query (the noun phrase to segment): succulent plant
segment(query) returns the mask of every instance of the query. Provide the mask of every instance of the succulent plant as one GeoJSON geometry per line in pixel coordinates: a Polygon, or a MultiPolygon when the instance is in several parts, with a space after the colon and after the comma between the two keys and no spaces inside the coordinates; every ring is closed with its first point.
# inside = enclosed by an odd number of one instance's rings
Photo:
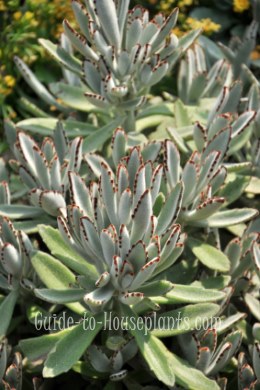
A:
{"type": "MultiPolygon", "coordinates": [[[[258,83],[253,83],[249,91],[248,98],[248,109],[256,111],[256,115],[252,134],[247,144],[245,144],[241,152],[246,156],[248,162],[249,160],[252,164],[252,172],[254,177],[260,177],[260,140],[259,142],[260,136],[260,108],[259,110],[260,102],[260,91],[258,83]]],[[[238,151],[238,160],[241,159],[241,155],[238,151]]]]}
{"type": "MultiPolygon", "coordinates": [[[[148,11],[139,5],[129,10],[130,0],[85,0],[85,7],[77,0],[72,0],[72,7],[81,34],[66,19],[63,24],[64,32],[58,45],[45,40],[40,42],[61,65],[62,79],[46,87],[20,58],[14,60],[24,79],[38,97],[35,101],[23,96],[23,112],[34,116],[13,124],[9,119],[5,125],[7,141],[15,159],[0,160],[0,341],[0,389],[22,388],[21,355],[15,351],[14,364],[7,341],[20,340],[17,351],[22,351],[24,358],[24,387],[33,374],[43,376],[43,386],[65,387],[119,389],[182,389],[221,390],[237,385],[237,367],[239,388],[259,389],[259,320],[260,251],[259,246],[260,220],[257,216],[259,188],[259,84],[250,68],[250,54],[257,37],[259,0],[253,1],[255,19],[240,42],[233,40],[229,47],[220,45],[225,56],[214,62],[221,50],[210,57],[203,37],[189,49],[201,31],[193,31],[179,39],[172,33],[179,13],[176,8],[167,18],[158,13],[151,21],[148,11]],[[176,82],[178,96],[172,96],[160,85],[162,96],[152,96],[154,86],[168,74],[184,53],[176,82]],[[116,330],[108,328],[114,318],[121,322],[116,330]]],[[[33,379],[34,389],[41,388],[40,380],[33,379]]]]}
{"type": "Polygon", "coordinates": [[[0,204],[10,204],[10,192],[8,184],[9,183],[5,181],[1,181],[3,182],[0,182],[0,204]]]}
{"type": "Polygon", "coordinates": [[[251,53],[255,47],[259,25],[259,21],[253,20],[250,25],[247,29],[244,36],[242,42],[237,36],[231,41],[229,47],[223,44],[224,43],[219,43],[220,48],[225,56],[231,64],[232,66],[234,80],[241,79],[248,85],[248,66],[250,62],[250,57],[251,53]]]}
{"type": "Polygon", "coordinates": [[[210,97],[217,97],[225,84],[226,86],[232,78],[232,74],[230,68],[230,66],[226,60],[221,59],[214,63],[214,64],[209,70],[206,60],[205,52],[199,44],[194,44],[193,47],[188,49],[184,57],[181,61],[177,80],[178,84],[178,95],[185,104],[197,104],[201,98],[210,97]]]}
{"type": "Polygon", "coordinates": [[[9,346],[7,345],[7,341],[5,338],[0,344],[0,389],[3,390],[11,389],[22,390],[22,355],[17,351],[14,355],[12,364],[8,367],[8,361],[10,350],[9,346]]]}
{"type": "Polygon", "coordinates": [[[253,356],[252,361],[254,369],[248,364],[245,353],[241,352],[238,357],[238,389],[241,390],[247,388],[251,389],[250,388],[258,390],[260,388],[259,361],[259,354],[260,350],[259,343],[256,343],[253,349],[253,356]]]}
{"type": "MultiPolygon", "coordinates": [[[[105,110],[111,110],[117,113],[127,114],[127,119],[124,126],[128,130],[133,130],[135,126],[134,115],[135,110],[144,102],[144,96],[153,85],[159,82],[172,67],[185,50],[189,47],[199,34],[200,30],[189,33],[179,40],[172,32],[178,16],[177,8],[166,18],[160,13],[149,22],[149,11],[138,5],[129,11],[129,0],[119,2],[112,0],[106,2],[99,0],[95,2],[90,1],[86,3],[87,10],[78,0],[73,0],[72,6],[77,22],[83,34],[78,33],[66,19],[63,24],[65,36],[62,40],[62,45],[58,46],[46,40],[40,40],[41,44],[60,62],[63,67],[81,77],[87,85],[85,95],[91,104],[105,110]],[[72,45],[81,55],[82,61],[73,56],[71,49],[72,45]]],[[[37,94],[49,104],[54,105],[59,109],[64,109],[30,71],[20,58],[16,58],[16,63],[24,78],[37,94]]],[[[69,80],[70,84],[80,84],[77,77],[77,82],[69,80]]]]}
{"type": "Polygon", "coordinates": [[[216,330],[213,328],[197,334],[187,334],[179,336],[179,341],[182,349],[188,361],[194,366],[202,371],[207,375],[216,375],[225,367],[237,351],[240,345],[242,337],[240,332],[236,331],[229,334],[223,339],[219,345],[217,345],[218,339],[216,330]]]}
{"type": "MultiPolygon", "coordinates": [[[[232,223],[227,216],[235,213],[222,210],[218,215],[216,212],[225,205],[224,195],[228,194],[224,189],[220,190],[226,179],[229,168],[229,164],[225,162],[229,156],[237,151],[242,144],[245,144],[246,135],[252,131],[252,124],[256,115],[255,111],[251,110],[243,112],[240,116],[234,114],[239,101],[241,87],[240,83],[235,83],[230,89],[226,87],[222,90],[208,116],[206,125],[203,125],[198,122],[194,125],[193,134],[195,149],[193,145],[193,153],[181,170],[180,156],[177,148],[173,142],[165,141],[165,159],[166,174],[169,190],[172,190],[178,180],[182,180],[184,184],[184,191],[180,214],[178,221],[182,223],[201,226],[220,227],[232,223]],[[211,219],[211,214],[216,214],[216,216],[211,219]],[[227,219],[219,218],[221,215],[227,219]]],[[[255,210],[254,215],[258,214],[255,210]]]]}
{"type": "Polygon", "coordinates": [[[10,191],[8,183],[8,171],[7,171],[5,162],[1,157],[0,162],[0,204],[10,204],[10,191]]]}
{"type": "Polygon", "coordinates": [[[15,230],[11,222],[6,218],[4,218],[1,224],[0,237],[0,288],[7,292],[8,294],[0,304],[0,313],[4,316],[4,320],[1,321],[0,330],[0,338],[5,335],[12,318],[14,308],[19,295],[20,288],[25,287],[31,287],[31,282],[26,278],[29,278],[32,272],[30,261],[30,253],[32,249],[32,245],[27,235],[22,231],[15,230]]]}
{"type": "MultiPolygon", "coordinates": [[[[85,295],[84,300],[91,309],[101,309],[113,298],[130,305],[139,301],[145,296],[142,290],[146,285],[149,291],[148,283],[150,279],[167,268],[177,260],[183,249],[183,238],[180,226],[175,223],[182,197],[182,183],[176,183],[169,199],[157,216],[154,209],[160,188],[163,171],[163,165],[151,162],[155,160],[160,150],[160,143],[153,143],[143,150],[144,158],[139,147],[132,148],[128,156],[124,155],[126,136],[120,127],[115,133],[113,140],[113,159],[116,166],[116,175],[104,160],[99,157],[100,169],[99,183],[92,182],[88,189],[83,182],[80,176],[74,172],[69,172],[71,205],[67,207],[67,217],[59,216],[58,221],[59,229],[65,241],[90,263],[94,264],[100,276],[96,283],[96,289],[85,295]]],[[[94,156],[89,156],[88,160],[93,160],[94,156]]]]}
{"type": "Polygon", "coordinates": [[[121,381],[128,373],[126,369],[123,369],[123,365],[128,361],[134,358],[138,351],[138,347],[133,337],[127,340],[123,337],[117,336],[113,336],[108,338],[106,344],[106,348],[102,347],[98,347],[94,344],[88,348],[86,355],[86,359],[92,366],[95,370],[99,372],[109,376],[109,379],[113,382],[121,381]]]}
{"type": "Polygon", "coordinates": [[[77,172],[80,168],[82,157],[82,138],[78,137],[69,142],[66,136],[61,124],[58,124],[53,139],[49,137],[44,138],[41,147],[36,143],[32,137],[23,132],[17,132],[17,140],[13,149],[17,162],[20,177],[26,186],[30,189],[29,196],[29,200],[33,205],[41,207],[44,211],[53,216],[60,215],[60,209],[66,208],[65,198],[69,186],[68,173],[71,170],[77,172]]]}

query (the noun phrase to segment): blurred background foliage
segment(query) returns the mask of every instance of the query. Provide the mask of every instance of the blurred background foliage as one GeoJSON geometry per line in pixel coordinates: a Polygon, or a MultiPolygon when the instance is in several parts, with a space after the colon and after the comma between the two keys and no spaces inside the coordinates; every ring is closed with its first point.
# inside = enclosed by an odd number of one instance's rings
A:
{"type": "Polygon", "coordinates": [[[29,0],[25,1],[13,0],[0,0],[0,23],[1,29],[0,52],[0,92],[1,116],[14,118],[20,113],[21,115],[22,108],[18,102],[19,95],[23,95],[27,91],[22,91],[19,85],[19,74],[13,62],[13,57],[17,55],[36,71],[37,75],[42,81],[51,82],[53,78],[53,74],[56,70],[52,68],[53,66],[52,62],[38,43],[40,37],[58,40],[62,30],[62,22],[65,17],[69,19],[72,12],[69,0],[29,0]]]}

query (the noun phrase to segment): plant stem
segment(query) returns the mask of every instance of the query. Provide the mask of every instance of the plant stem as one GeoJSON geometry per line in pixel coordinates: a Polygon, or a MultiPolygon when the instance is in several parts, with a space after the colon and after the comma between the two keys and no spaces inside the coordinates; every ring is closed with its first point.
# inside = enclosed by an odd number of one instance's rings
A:
{"type": "Polygon", "coordinates": [[[135,111],[133,110],[129,111],[127,111],[126,114],[127,115],[124,124],[124,130],[127,132],[132,132],[136,131],[136,120],[135,111]]]}

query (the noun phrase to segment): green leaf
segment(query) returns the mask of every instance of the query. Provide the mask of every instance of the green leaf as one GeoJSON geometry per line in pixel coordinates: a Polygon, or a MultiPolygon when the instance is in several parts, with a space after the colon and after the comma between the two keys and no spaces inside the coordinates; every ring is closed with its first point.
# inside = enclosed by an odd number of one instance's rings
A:
{"type": "Polygon", "coordinates": [[[92,366],[91,363],[84,362],[82,361],[78,361],[73,365],[72,370],[81,375],[93,379],[97,380],[97,378],[100,379],[106,379],[107,377],[107,373],[104,373],[96,371],[92,366]]]}
{"type": "Polygon", "coordinates": [[[158,337],[168,337],[189,332],[192,330],[201,330],[205,328],[205,331],[208,327],[212,327],[219,322],[219,317],[214,317],[218,314],[220,307],[219,305],[212,303],[200,303],[198,304],[188,305],[175,310],[168,311],[156,316],[154,326],[152,333],[153,334],[158,337]]]}
{"type": "Polygon", "coordinates": [[[82,88],[70,85],[60,82],[52,84],[51,84],[50,88],[53,93],[67,105],[73,109],[85,112],[90,112],[97,111],[96,107],[89,103],[84,94],[86,92],[86,88],[82,88]]]}
{"type": "Polygon", "coordinates": [[[173,114],[172,103],[160,103],[162,104],[150,105],[138,113],[137,118],[140,119],[148,117],[155,115],[161,115],[170,116],[173,114]]]}
{"type": "Polygon", "coordinates": [[[43,373],[43,377],[48,378],[57,376],[65,372],[69,371],[72,366],[76,363],[86,350],[91,344],[95,337],[103,327],[104,318],[103,313],[94,317],[95,325],[94,329],[88,329],[88,322],[84,321],[93,317],[89,315],[88,318],[84,318],[82,322],[74,327],[70,328],[66,335],[59,340],[51,352],[49,353],[44,365],[43,373]]]}
{"type": "MultiPolygon", "coordinates": [[[[141,132],[146,129],[149,128],[153,128],[159,125],[164,121],[165,121],[167,118],[169,122],[173,120],[172,116],[156,115],[152,115],[142,118],[138,119],[136,123],[136,130],[137,132],[141,132]]],[[[161,137],[156,137],[157,139],[161,137]]]]}
{"type": "Polygon", "coordinates": [[[242,237],[244,233],[246,228],[247,228],[247,225],[242,223],[243,224],[231,225],[233,226],[228,226],[225,228],[235,236],[242,237]]]}
{"type": "Polygon", "coordinates": [[[179,127],[186,127],[192,125],[192,123],[189,117],[188,111],[180,99],[179,99],[175,102],[174,106],[174,110],[176,125],[177,129],[179,127]]]}
{"type": "Polygon", "coordinates": [[[254,176],[250,178],[250,181],[246,189],[246,193],[247,192],[260,195],[260,179],[254,176]]]}
{"type": "Polygon", "coordinates": [[[23,205],[1,205],[0,208],[0,216],[5,217],[16,220],[17,219],[33,218],[38,217],[45,213],[43,211],[41,208],[31,206],[23,205]]]}
{"type": "Polygon", "coordinates": [[[88,279],[96,281],[98,277],[97,271],[94,266],[90,264],[84,259],[69,247],[60,234],[59,230],[53,228],[49,226],[43,225],[39,225],[39,233],[41,237],[53,256],[57,257],[60,260],[68,267],[74,271],[81,275],[85,275],[88,279]]]}
{"type": "Polygon", "coordinates": [[[110,138],[111,138],[112,134],[116,128],[122,124],[125,118],[121,116],[119,116],[114,120],[108,124],[97,130],[92,134],[85,139],[83,143],[83,151],[84,153],[93,152],[97,150],[104,145],[105,142],[110,138]]]}
{"type": "Polygon", "coordinates": [[[175,284],[191,284],[192,282],[196,277],[198,269],[198,261],[196,260],[189,259],[188,261],[186,260],[182,260],[178,262],[171,268],[171,272],[164,271],[164,277],[171,282],[175,284]]]}
{"type": "Polygon", "coordinates": [[[207,289],[222,289],[226,287],[227,287],[231,280],[231,276],[227,275],[221,275],[214,277],[210,277],[203,279],[194,281],[192,284],[195,287],[201,287],[207,289]]]}
{"type": "Polygon", "coordinates": [[[228,163],[224,164],[224,166],[227,170],[228,173],[240,173],[242,172],[251,170],[252,166],[252,163],[250,162],[243,162],[239,163],[228,163]]]}
{"type": "MultiPolygon", "coordinates": [[[[154,373],[159,380],[168,386],[173,386],[175,382],[174,370],[174,366],[171,353],[167,349],[164,345],[159,339],[147,332],[145,328],[139,329],[142,327],[131,326],[131,322],[127,322],[129,329],[130,333],[134,336],[137,344],[141,352],[149,367],[154,373]]],[[[121,307],[126,320],[131,321],[134,320],[136,325],[139,318],[136,315],[131,309],[131,308],[123,304],[121,307]]]]}
{"type": "Polygon", "coordinates": [[[48,40],[44,39],[39,39],[39,42],[50,54],[56,60],[68,69],[80,76],[82,75],[82,69],[81,62],[77,59],[71,55],[62,48],[48,40]]]}
{"type": "Polygon", "coordinates": [[[55,333],[54,333],[27,339],[19,341],[19,346],[26,357],[30,361],[37,361],[41,359],[44,359],[47,354],[52,350],[54,345],[63,338],[70,332],[71,328],[68,328],[55,333]]]}
{"type": "Polygon", "coordinates": [[[228,272],[230,268],[230,264],[229,260],[226,255],[225,255],[219,250],[212,246],[208,244],[198,240],[190,237],[187,241],[188,245],[191,249],[193,253],[198,259],[202,264],[211,269],[222,272],[228,272]]]}
{"type": "Polygon", "coordinates": [[[255,209],[248,208],[245,208],[241,209],[235,209],[222,211],[218,212],[207,220],[209,228],[210,227],[229,227],[230,225],[234,225],[249,221],[255,217],[259,214],[257,210],[255,209]]]}
{"type": "Polygon", "coordinates": [[[260,321],[260,303],[258,299],[252,295],[248,293],[246,293],[245,296],[245,302],[248,307],[250,311],[257,320],[260,321]]]}
{"type": "Polygon", "coordinates": [[[147,296],[152,296],[163,295],[173,288],[173,284],[165,280],[160,280],[162,281],[157,281],[149,283],[148,283],[144,286],[139,288],[138,291],[143,293],[147,296]]]}
{"type": "Polygon", "coordinates": [[[62,304],[66,303],[77,302],[83,299],[84,294],[85,296],[85,291],[82,289],[70,289],[72,288],[64,290],[48,289],[35,289],[34,292],[37,297],[45,301],[52,303],[62,304]]]}
{"type": "Polygon", "coordinates": [[[236,324],[246,317],[248,315],[245,313],[239,313],[238,311],[238,313],[231,315],[221,320],[215,327],[217,334],[220,334],[225,333],[230,329],[234,328],[235,323],[236,324]]]}
{"type": "MultiPolygon", "coordinates": [[[[58,290],[68,289],[71,285],[75,283],[75,275],[64,265],[60,261],[49,255],[40,251],[38,251],[33,254],[31,258],[31,262],[34,268],[42,282],[50,289],[60,289],[58,290]]],[[[77,303],[72,303],[70,304],[66,304],[66,306],[75,312],[81,314],[85,312],[85,308],[81,304],[77,303]]]]}
{"type": "Polygon", "coordinates": [[[189,365],[187,361],[184,360],[174,354],[170,354],[172,355],[171,359],[174,369],[174,371],[177,383],[187,389],[192,390],[221,390],[217,383],[213,380],[207,378],[201,371],[196,369],[189,365]]]}
{"type": "Polygon", "coordinates": [[[14,222],[13,224],[15,229],[17,230],[21,230],[28,234],[37,233],[38,233],[39,224],[40,225],[44,224],[43,223],[50,226],[55,225],[56,227],[56,223],[55,219],[52,218],[47,215],[43,215],[40,219],[27,220],[14,222]]]}
{"type": "MultiPolygon", "coordinates": [[[[207,378],[202,372],[189,365],[185,360],[181,359],[169,351],[160,340],[145,329],[140,329],[140,327],[135,328],[129,324],[129,331],[134,336],[139,348],[150,368],[154,372],[158,379],[168,386],[173,386],[175,376],[176,383],[190,390],[214,390],[220,390],[216,382],[207,378]]],[[[132,319],[133,318],[138,319],[133,311],[128,306],[122,306],[122,310],[125,316],[132,319]]]]}
{"type": "MultiPolygon", "coordinates": [[[[26,119],[19,122],[15,125],[20,129],[28,131],[33,133],[40,134],[46,136],[52,136],[55,129],[57,127],[58,119],[54,118],[33,118],[29,119],[26,119]]],[[[69,119],[61,122],[66,134],[68,137],[87,136],[97,130],[93,125],[83,122],[76,121],[76,120],[69,119]]]]}
{"type": "Polygon", "coordinates": [[[158,296],[151,299],[158,304],[165,304],[186,303],[212,302],[214,302],[225,298],[225,293],[215,290],[183,285],[174,285],[172,290],[166,293],[165,296],[158,296]]]}
{"type": "Polygon", "coordinates": [[[226,199],[225,205],[228,205],[232,203],[236,200],[240,198],[243,193],[248,185],[250,181],[250,177],[248,176],[243,176],[235,174],[231,174],[227,176],[226,182],[227,182],[224,188],[219,191],[218,196],[223,197],[226,199]]]}
{"type": "Polygon", "coordinates": [[[14,290],[9,293],[9,295],[1,302],[0,307],[0,316],[1,320],[0,325],[0,340],[5,336],[12,318],[14,309],[18,296],[18,290],[14,290]]]}

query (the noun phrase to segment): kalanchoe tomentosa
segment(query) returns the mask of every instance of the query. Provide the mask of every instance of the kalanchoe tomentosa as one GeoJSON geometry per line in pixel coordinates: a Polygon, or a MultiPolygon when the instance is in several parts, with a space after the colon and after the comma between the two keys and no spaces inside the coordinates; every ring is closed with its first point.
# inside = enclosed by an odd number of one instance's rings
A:
{"type": "Polygon", "coordinates": [[[217,344],[218,339],[216,330],[214,328],[210,328],[204,332],[200,332],[191,334],[186,334],[179,336],[179,341],[182,349],[188,361],[194,366],[202,371],[207,375],[215,375],[225,367],[239,348],[241,341],[241,333],[237,331],[227,335],[221,342],[218,347],[217,344]]]}
{"type": "Polygon", "coordinates": [[[69,172],[71,198],[73,203],[67,207],[67,217],[58,216],[58,222],[59,228],[65,240],[89,262],[94,264],[100,274],[95,290],[85,295],[85,301],[92,309],[103,308],[113,297],[127,304],[134,304],[143,298],[149,280],[173,264],[182,252],[183,245],[180,225],[175,224],[182,198],[183,188],[181,183],[176,183],[169,201],[162,208],[157,217],[155,204],[160,188],[163,171],[163,165],[151,162],[156,158],[160,148],[160,143],[156,143],[146,146],[147,157],[143,157],[139,147],[131,148],[129,156],[124,156],[126,138],[121,128],[115,132],[113,155],[117,169],[115,175],[109,166],[101,158],[99,183],[93,182],[87,189],[80,176],[73,172],[69,172]]]}
{"type": "MultiPolygon", "coordinates": [[[[192,43],[201,31],[199,30],[194,31],[179,39],[173,34],[172,30],[177,20],[178,12],[176,7],[168,18],[159,14],[149,21],[149,11],[138,5],[129,11],[130,0],[119,1],[109,0],[86,1],[87,10],[78,0],[72,0],[72,7],[78,24],[81,30],[82,35],[75,30],[66,19],[63,24],[64,30],[67,40],[61,47],[41,38],[40,43],[66,68],[82,77],[87,85],[85,96],[91,103],[102,109],[127,114],[126,130],[133,130],[135,126],[134,118],[136,109],[144,102],[144,96],[153,85],[159,82],[172,67],[183,53],[192,43]],[[71,45],[78,50],[83,58],[83,62],[72,55],[71,45]]],[[[51,94],[41,84],[27,68],[21,59],[15,58],[16,63],[23,76],[28,83],[37,93],[42,92],[42,98],[50,104],[60,107],[51,94]]]]}
{"type": "Polygon", "coordinates": [[[246,356],[244,352],[241,352],[238,357],[238,389],[243,390],[246,388],[258,390],[260,389],[260,346],[259,342],[255,342],[255,344],[252,349],[252,357],[251,355],[252,362],[252,366],[248,364],[246,356]]]}
{"type": "Polygon", "coordinates": [[[6,167],[5,161],[1,158],[0,159],[0,205],[3,204],[10,204],[11,196],[9,187],[8,182],[8,173],[6,167]]]}
{"type": "Polygon", "coordinates": [[[54,133],[54,139],[48,138],[44,138],[41,147],[36,143],[32,137],[22,132],[17,132],[17,140],[14,146],[14,152],[17,162],[20,176],[25,185],[30,188],[29,199],[33,205],[42,207],[47,213],[53,216],[59,215],[61,209],[66,207],[65,199],[69,184],[68,177],[68,172],[72,170],[76,172],[80,169],[82,158],[82,138],[78,137],[69,142],[60,123],[59,122],[54,133]]]}
{"type": "Polygon", "coordinates": [[[177,80],[178,86],[178,95],[185,104],[196,104],[201,98],[210,97],[217,97],[224,85],[227,85],[232,78],[232,74],[230,66],[226,60],[222,59],[218,60],[209,70],[208,68],[205,54],[202,48],[199,44],[194,44],[192,48],[188,49],[185,56],[181,61],[177,80]]]}
{"type": "Polygon", "coordinates": [[[22,357],[19,352],[15,352],[12,363],[9,367],[8,364],[10,349],[5,338],[0,344],[0,389],[3,390],[14,388],[14,389],[18,390],[22,389],[22,357]]]}
{"type": "Polygon", "coordinates": [[[102,348],[95,345],[94,344],[89,347],[86,354],[87,355],[87,359],[96,371],[109,375],[109,379],[112,381],[121,381],[128,373],[127,369],[123,369],[123,365],[128,361],[132,359],[138,352],[138,348],[134,338],[127,339],[127,340],[122,337],[118,336],[113,336],[108,338],[106,342],[106,348],[102,348]]]}
{"type": "MultiPolygon", "coordinates": [[[[233,222],[231,216],[236,216],[234,211],[223,210],[218,213],[217,212],[221,207],[225,206],[225,196],[221,196],[222,192],[220,190],[225,181],[227,174],[228,165],[225,161],[226,157],[234,153],[245,139],[245,135],[252,131],[252,124],[256,115],[255,111],[251,110],[246,111],[238,117],[234,113],[238,105],[241,91],[241,87],[240,83],[236,83],[230,88],[224,87],[217,99],[215,105],[210,112],[208,117],[207,124],[204,126],[197,122],[194,127],[193,134],[195,145],[195,149],[182,169],[179,151],[175,144],[170,141],[165,141],[165,165],[167,181],[167,194],[175,187],[177,181],[182,180],[184,184],[184,191],[179,218],[179,222],[191,225],[215,227],[222,227],[243,221],[244,219],[233,222]]],[[[245,213],[244,222],[256,215],[258,211],[251,209],[247,209],[245,213]]]]}
{"type": "Polygon", "coordinates": [[[246,84],[248,84],[248,75],[249,71],[247,67],[250,62],[250,55],[254,48],[256,43],[257,35],[259,26],[259,22],[257,20],[253,20],[250,25],[247,29],[244,36],[242,40],[236,37],[231,41],[229,46],[226,46],[222,43],[218,43],[223,53],[232,65],[233,73],[234,80],[240,79],[246,84]]]}
{"type": "Polygon", "coordinates": [[[0,310],[4,310],[4,318],[1,322],[0,327],[0,338],[5,335],[11,320],[15,304],[19,295],[19,291],[22,286],[26,286],[30,287],[30,282],[27,278],[31,275],[32,271],[30,265],[30,253],[32,249],[32,245],[27,235],[22,231],[15,230],[11,222],[6,218],[4,218],[0,227],[0,288],[9,293],[0,306],[0,310]]]}

